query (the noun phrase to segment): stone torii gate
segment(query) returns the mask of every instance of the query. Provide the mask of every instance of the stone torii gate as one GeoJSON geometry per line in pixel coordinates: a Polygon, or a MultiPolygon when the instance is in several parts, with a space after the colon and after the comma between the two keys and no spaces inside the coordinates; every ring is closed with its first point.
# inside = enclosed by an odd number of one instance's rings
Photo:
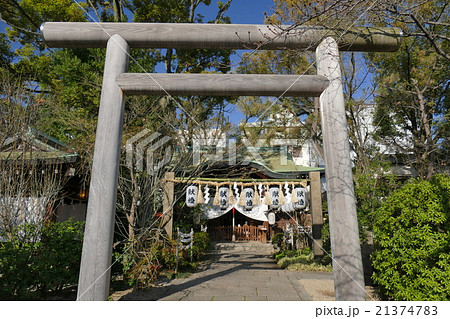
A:
{"type": "Polygon", "coordinates": [[[332,30],[313,27],[281,28],[269,25],[175,24],[131,23],[79,23],[47,22],[40,27],[45,41],[50,47],[107,47],[93,162],[77,300],[107,300],[110,282],[110,272],[115,209],[124,107],[124,96],[131,94],[173,95],[266,96],[299,96],[320,97],[325,158],[328,203],[336,300],[365,300],[364,283],[352,173],[339,58],[339,50],[380,52],[397,50],[400,44],[401,31],[391,28],[356,28],[349,30],[332,30]],[[299,49],[316,50],[317,75],[188,74],[127,74],[130,48],[183,48],[226,49],[299,49]]]}

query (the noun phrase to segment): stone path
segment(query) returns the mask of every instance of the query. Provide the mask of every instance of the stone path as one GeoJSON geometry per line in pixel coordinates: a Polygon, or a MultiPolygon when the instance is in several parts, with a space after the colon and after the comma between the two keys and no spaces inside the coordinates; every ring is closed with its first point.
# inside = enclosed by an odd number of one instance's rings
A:
{"type": "MultiPolygon", "coordinates": [[[[331,273],[315,273],[287,271],[279,268],[271,257],[272,248],[271,244],[251,243],[221,243],[215,245],[215,249],[212,253],[212,260],[205,269],[199,271],[184,279],[176,279],[164,284],[141,291],[135,290],[121,297],[120,300],[152,300],[185,301],[285,301],[318,300],[308,292],[301,283],[303,279],[306,287],[313,280],[323,280],[324,285],[332,279],[331,273]]],[[[328,291],[324,295],[334,301],[333,292],[328,291]]]]}

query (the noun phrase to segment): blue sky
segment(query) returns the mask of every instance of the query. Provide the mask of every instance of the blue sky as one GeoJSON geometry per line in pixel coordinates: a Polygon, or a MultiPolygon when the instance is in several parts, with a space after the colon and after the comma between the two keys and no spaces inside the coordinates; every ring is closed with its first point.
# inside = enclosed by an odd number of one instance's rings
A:
{"type": "MultiPolygon", "coordinates": [[[[233,0],[230,7],[227,12],[227,16],[231,18],[231,23],[246,24],[262,24],[264,20],[264,12],[268,12],[269,14],[273,12],[273,0],[233,0]]],[[[217,5],[218,0],[212,0],[209,8],[205,6],[199,8],[198,12],[205,16],[206,20],[215,18],[215,16],[217,5]],[[208,10],[202,10],[206,7],[208,10]]],[[[222,0],[221,2],[226,4],[226,0],[222,0]]]]}

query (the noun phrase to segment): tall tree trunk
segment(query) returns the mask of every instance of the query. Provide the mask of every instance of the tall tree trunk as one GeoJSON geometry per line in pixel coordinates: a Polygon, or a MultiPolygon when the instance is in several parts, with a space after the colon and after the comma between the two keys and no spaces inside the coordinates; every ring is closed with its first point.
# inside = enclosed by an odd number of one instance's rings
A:
{"type": "Polygon", "coordinates": [[[122,22],[123,20],[123,14],[122,1],[120,0],[113,0],[114,22],[122,22]]]}
{"type": "Polygon", "coordinates": [[[164,62],[165,63],[166,73],[172,73],[172,65],[173,49],[167,49],[164,62]]]}
{"type": "Polygon", "coordinates": [[[424,176],[422,176],[428,180],[430,179],[434,173],[434,151],[433,138],[431,130],[430,122],[427,115],[428,114],[426,108],[426,103],[425,99],[423,95],[423,90],[419,90],[416,85],[416,90],[418,98],[421,124],[425,135],[423,143],[424,143],[423,148],[422,160],[424,161],[424,176]]]}

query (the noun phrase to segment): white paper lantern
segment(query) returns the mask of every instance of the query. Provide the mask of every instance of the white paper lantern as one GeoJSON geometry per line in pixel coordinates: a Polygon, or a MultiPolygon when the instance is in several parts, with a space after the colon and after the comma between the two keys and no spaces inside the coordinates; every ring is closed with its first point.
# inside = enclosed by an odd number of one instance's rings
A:
{"type": "Polygon", "coordinates": [[[251,210],[254,205],[253,201],[254,195],[254,190],[255,189],[247,187],[249,188],[244,188],[243,190],[245,205],[245,209],[247,210],[251,210]]]}
{"type": "Polygon", "coordinates": [[[229,189],[228,187],[220,187],[219,190],[219,205],[221,209],[225,209],[228,207],[228,203],[229,189]]]}
{"type": "Polygon", "coordinates": [[[295,189],[294,187],[294,192],[296,192],[297,197],[298,201],[295,203],[294,204],[295,209],[304,209],[306,206],[307,199],[306,198],[307,191],[306,188],[300,187],[296,187],[295,189]]]}
{"type": "Polygon", "coordinates": [[[275,223],[275,213],[271,212],[273,213],[269,213],[268,216],[268,220],[270,225],[274,225],[275,223]]]}
{"type": "Polygon", "coordinates": [[[279,207],[280,191],[281,190],[277,187],[272,187],[268,190],[270,191],[271,201],[270,208],[271,208],[275,209],[279,207]]]}
{"type": "Polygon", "coordinates": [[[197,199],[198,187],[194,185],[191,185],[187,187],[186,194],[186,205],[189,207],[195,207],[197,203],[197,199]]]}

